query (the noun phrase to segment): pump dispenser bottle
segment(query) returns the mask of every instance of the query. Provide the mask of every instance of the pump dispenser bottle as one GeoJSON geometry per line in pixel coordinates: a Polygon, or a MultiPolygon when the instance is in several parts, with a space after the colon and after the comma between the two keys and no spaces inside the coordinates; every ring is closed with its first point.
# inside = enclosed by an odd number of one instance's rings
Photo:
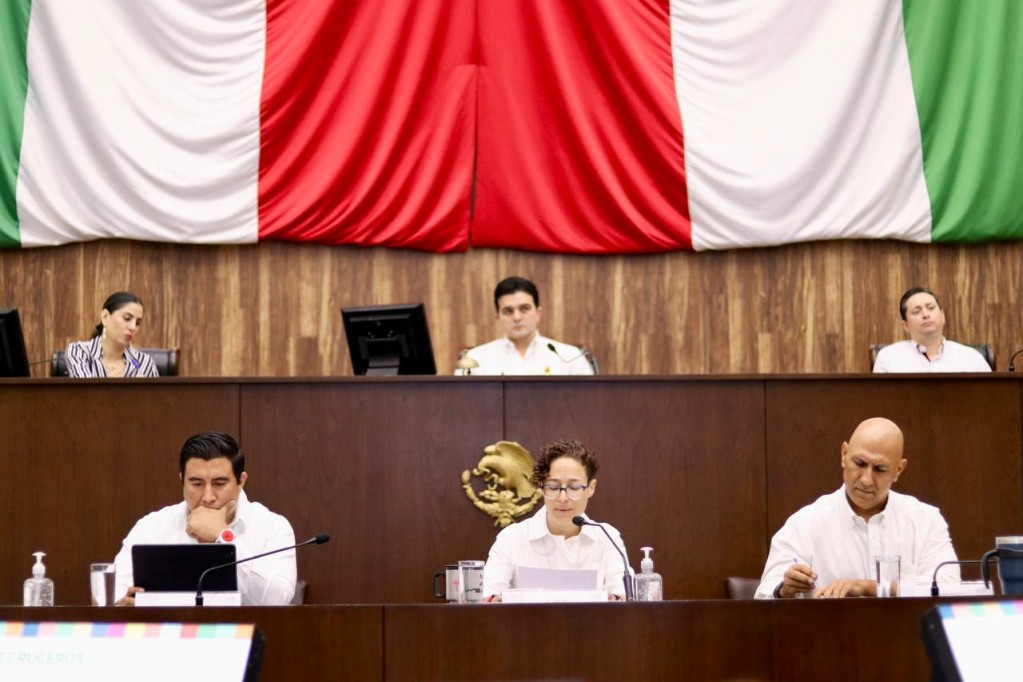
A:
{"type": "Polygon", "coordinates": [[[46,568],[43,562],[44,552],[35,552],[36,563],[32,566],[32,577],[26,580],[24,584],[24,606],[54,606],[54,586],[53,581],[45,577],[46,568]]]}
{"type": "Polygon", "coordinates": [[[650,557],[652,547],[644,547],[640,549],[644,553],[644,557],[641,561],[641,572],[634,577],[635,585],[635,600],[640,601],[661,601],[663,597],[663,586],[662,577],[653,571],[653,561],[650,557]]]}

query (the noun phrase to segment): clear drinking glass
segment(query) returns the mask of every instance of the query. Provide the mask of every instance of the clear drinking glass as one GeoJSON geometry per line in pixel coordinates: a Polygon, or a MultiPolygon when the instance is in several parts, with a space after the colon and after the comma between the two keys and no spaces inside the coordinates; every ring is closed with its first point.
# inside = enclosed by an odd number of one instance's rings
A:
{"type": "Polygon", "coordinates": [[[116,576],[116,568],[114,563],[91,563],[90,568],[90,581],[92,601],[93,606],[113,606],[116,600],[114,596],[116,576]]]}
{"type": "Polygon", "coordinates": [[[875,574],[877,586],[877,597],[881,598],[896,597],[899,595],[899,588],[901,569],[901,558],[897,555],[891,555],[887,556],[874,556],[875,568],[875,574]]]}

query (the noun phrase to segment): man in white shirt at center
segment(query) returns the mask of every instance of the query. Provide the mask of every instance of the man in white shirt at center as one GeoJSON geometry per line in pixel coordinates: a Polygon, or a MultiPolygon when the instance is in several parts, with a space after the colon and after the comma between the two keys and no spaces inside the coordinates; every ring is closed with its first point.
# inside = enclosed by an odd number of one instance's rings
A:
{"type": "MultiPolygon", "coordinates": [[[[494,296],[496,319],[504,334],[502,338],[475,347],[466,352],[466,356],[476,361],[479,366],[471,370],[471,375],[593,375],[594,371],[584,353],[577,347],[550,339],[539,334],[538,328],[542,315],[538,290],[530,280],[513,276],[502,280],[495,289],[494,296]]],[[[456,374],[463,374],[464,370],[456,370],[456,374]]]]}

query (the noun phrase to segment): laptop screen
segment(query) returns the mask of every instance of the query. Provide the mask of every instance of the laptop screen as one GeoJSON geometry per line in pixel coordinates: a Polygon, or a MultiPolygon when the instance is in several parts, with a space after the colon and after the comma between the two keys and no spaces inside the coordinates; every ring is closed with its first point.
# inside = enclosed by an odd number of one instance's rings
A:
{"type": "MultiPolygon", "coordinates": [[[[236,561],[236,547],[229,543],[201,544],[133,545],[132,552],[134,585],[153,592],[195,592],[200,575],[208,568],[236,561]]],[[[237,591],[237,568],[232,566],[210,572],[203,582],[203,591],[237,591]]]]}

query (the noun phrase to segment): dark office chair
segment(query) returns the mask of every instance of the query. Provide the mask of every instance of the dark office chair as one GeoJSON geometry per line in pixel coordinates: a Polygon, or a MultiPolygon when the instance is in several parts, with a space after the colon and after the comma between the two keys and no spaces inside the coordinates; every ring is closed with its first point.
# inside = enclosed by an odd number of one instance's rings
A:
{"type": "MultiPolygon", "coordinates": [[[[151,356],[160,376],[179,376],[179,348],[140,348],[136,350],[151,356]]],[[[65,349],[54,350],[51,359],[50,377],[68,377],[65,349]]]]}
{"type": "MultiPolygon", "coordinates": [[[[991,344],[964,344],[976,350],[982,355],[993,371],[996,369],[995,363],[996,357],[995,350],[991,344]]],[[[872,371],[878,352],[888,344],[872,344],[869,346],[870,356],[870,367],[872,371]]]]}
{"type": "Polygon", "coordinates": [[[729,599],[738,600],[747,600],[754,599],[756,591],[760,584],[760,580],[751,578],[735,577],[729,577],[725,581],[727,595],[729,599]]]}
{"type": "Polygon", "coordinates": [[[594,375],[599,375],[600,373],[599,365],[596,357],[590,347],[585,344],[576,344],[585,358],[592,368],[594,375]]]}

